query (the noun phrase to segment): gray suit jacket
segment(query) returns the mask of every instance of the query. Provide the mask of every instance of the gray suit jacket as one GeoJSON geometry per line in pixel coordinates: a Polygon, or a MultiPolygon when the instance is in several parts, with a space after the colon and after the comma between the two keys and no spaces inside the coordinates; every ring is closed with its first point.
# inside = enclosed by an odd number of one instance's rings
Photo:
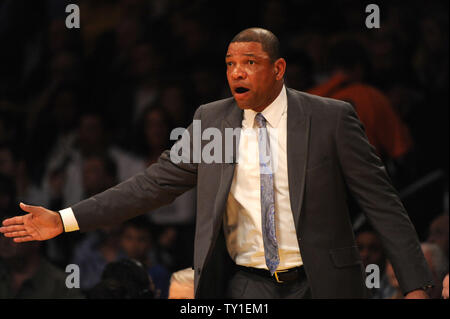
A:
{"type": "MultiPolygon", "coordinates": [[[[396,272],[402,291],[407,292],[431,284],[431,275],[421,250],[415,230],[386,173],[384,166],[365,136],[364,129],[351,105],[345,102],[311,95],[287,88],[288,107],[287,124],[287,149],[289,189],[291,205],[301,254],[313,298],[358,298],[366,296],[365,274],[354,238],[348,210],[348,198],[349,192],[356,200],[379,235],[396,272]]],[[[179,195],[197,185],[197,208],[194,261],[195,277],[195,293],[197,298],[217,298],[224,297],[231,262],[226,249],[222,227],[227,198],[235,169],[234,159],[223,158],[227,163],[173,163],[167,150],[160,157],[157,163],[150,166],[145,171],[102,193],[81,202],[72,207],[81,231],[88,231],[105,224],[118,223],[171,202],[179,195]]],[[[224,137],[225,128],[241,128],[243,111],[238,108],[233,97],[200,106],[193,119],[201,120],[202,130],[209,127],[219,128],[224,137]]],[[[181,138],[177,143],[193,149],[193,139],[181,138]]],[[[192,125],[187,129],[192,135],[192,125]]]]}

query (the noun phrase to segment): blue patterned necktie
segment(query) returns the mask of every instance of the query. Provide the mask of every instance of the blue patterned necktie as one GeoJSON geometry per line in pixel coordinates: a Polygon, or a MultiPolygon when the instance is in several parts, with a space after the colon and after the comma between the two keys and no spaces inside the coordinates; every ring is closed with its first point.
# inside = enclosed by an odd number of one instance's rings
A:
{"type": "Polygon", "coordinates": [[[275,213],[274,200],[273,174],[269,139],[266,126],[266,120],[262,114],[258,113],[255,118],[256,124],[259,128],[258,141],[259,150],[260,172],[261,198],[262,235],[263,237],[264,248],[266,264],[272,275],[273,275],[279,264],[278,246],[276,238],[275,213]]]}

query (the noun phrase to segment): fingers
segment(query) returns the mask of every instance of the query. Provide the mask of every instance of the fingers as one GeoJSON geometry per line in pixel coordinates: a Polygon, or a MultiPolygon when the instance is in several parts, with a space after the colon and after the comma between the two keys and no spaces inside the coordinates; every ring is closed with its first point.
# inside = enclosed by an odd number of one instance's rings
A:
{"type": "Polygon", "coordinates": [[[19,225],[23,225],[23,216],[15,216],[17,217],[8,218],[10,219],[5,219],[2,224],[4,225],[2,226],[19,225]]]}
{"type": "Polygon", "coordinates": [[[0,227],[0,232],[5,234],[10,232],[19,231],[24,231],[25,229],[26,228],[22,225],[16,225],[12,226],[0,227]]]}
{"type": "Polygon", "coordinates": [[[30,235],[22,237],[17,237],[13,239],[14,242],[19,243],[32,241],[36,240],[30,235]]]}
{"type": "Polygon", "coordinates": [[[0,232],[6,237],[13,238],[13,241],[17,243],[26,242],[35,240],[35,238],[27,231],[26,231],[24,226],[22,225],[13,225],[15,226],[0,227],[0,232]]]}
{"type": "Polygon", "coordinates": [[[7,237],[14,237],[14,238],[18,237],[22,237],[30,235],[27,231],[23,230],[24,231],[17,231],[4,233],[4,236],[7,237]]]}

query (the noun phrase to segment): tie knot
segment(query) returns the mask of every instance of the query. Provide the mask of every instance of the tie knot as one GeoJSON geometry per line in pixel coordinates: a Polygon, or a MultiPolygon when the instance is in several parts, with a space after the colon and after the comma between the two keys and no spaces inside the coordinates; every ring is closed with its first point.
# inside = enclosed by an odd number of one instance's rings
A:
{"type": "Polygon", "coordinates": [[[266,120],[262,114],[263,113],[257,113],[256,118],[255,116],[256,125],[260,128],[265,128],[266,126],[266,120]]]}

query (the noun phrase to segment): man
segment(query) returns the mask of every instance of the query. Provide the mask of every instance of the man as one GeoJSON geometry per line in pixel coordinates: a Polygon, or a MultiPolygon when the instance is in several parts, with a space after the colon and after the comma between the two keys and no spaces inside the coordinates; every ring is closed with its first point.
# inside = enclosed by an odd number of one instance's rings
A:
{"type": "Polygon", "coordinates": [[[448,259],[449,251],[449,215],[444,213],[445,214],[440,215],[433,219],[429,227],[428,232],[427,242],[437,244],[442,250],[448,259]]]}
{"type": "Polygon", "coordinates": [[[388,159],[399,161],[407,155],[411,150],[413,143],[407,127],[402,121],[395,111],[388,98],[383,92],[365,82],[368,76],[369,68],[368,54],[362,44],[355,40],[351,39],[338,40],[330,49],[329,56],[329,62],[331,69],[330,78],[325,82],[309,90],[308,93],[349,102],[353,105],[359,118],[365,127],[365,131],[369,141],[376,149],[378,153],[388,159]]]}
{"type": "Polygon", "coordinates": [[[151,278],[155,286],[155,298],[167,299],[169,290],[170,274],[166,268],[156,262],[154,254],[155,254],[155,250],[152,246],[153,243],[150,225],[145,216],[140,216],[126,222],[123,226],[120,238],[120,246],[128,258],[129,258],[139,261],[147,271],[151,278]]]}
{"type": "Polygon", "coordinates": [[[386,258],[382,244],[376,232],[368,225],[364,225],[355,232],[355,240],[358,247],[362,262],[364,267],[371,265],[377,265],[379,268],[380,279],[379,286],[370,289],[370,294],[372,299],[385,299],[385,297],[392,295],[394,288],[389,284],[389,280],[385,272],[386,258]]]}
{"type": "MultiPolygon", "coordinates": [[[[224,139],[226,129],[259,127],[258,141],[251,140],[251,135],[244,134],[238,143],[242,158],[250,158],[259,153],[260,160],[241,164],[235,154],[222,157],[222,161],[209,163],[192,159],[194,144],[200,142],[189,138],[195,131],[192,124],[175,146],[188,148],[191,160],[175,163],[167,150],[156,163],[140,174],[102,193],[57,213],[41,208],[20,204],[29,214],[6,220],[0,231],[17,242],[48,239],[68,231],[87,231],[104,224],[120,222],[173,201],[179,195],[197,185],[198,194],[194,261],[196,298],[335,298],[365,298],[364,273],[348,215],[347,190],[355,197],[378,233],[399,275],[400,285],[408,298],[426,298],[423,288],[431,284],[431,278],[414,229],[386,174],[384,167],[366,137],[354,110],[348,103],[319,97],[285,88],[283,79],[287,62],[280,56],[278,39],[269,31],[257,28],[243,30],[232,39],[226,55],[227,77],[233,97],[201,106],[194,115],[194,120],[200,120],[202,129],[215,127],[224,139]],[[278,136],[276,144],[272,138],[275,130],[278,136]],[[272,166],[272,155],[278,164],[272,166]]],[[[200,141],[202,147],[208,141],[200,141]]]]}
{"type": "Polygon", "coordinates": [[[88,299],[155,299],[155,291],[153,283],[146,271],[144,266],[137,260],[124,258],[106,265],[102,273],[100,282],[90,290],[87,292],[88,299]]]}

